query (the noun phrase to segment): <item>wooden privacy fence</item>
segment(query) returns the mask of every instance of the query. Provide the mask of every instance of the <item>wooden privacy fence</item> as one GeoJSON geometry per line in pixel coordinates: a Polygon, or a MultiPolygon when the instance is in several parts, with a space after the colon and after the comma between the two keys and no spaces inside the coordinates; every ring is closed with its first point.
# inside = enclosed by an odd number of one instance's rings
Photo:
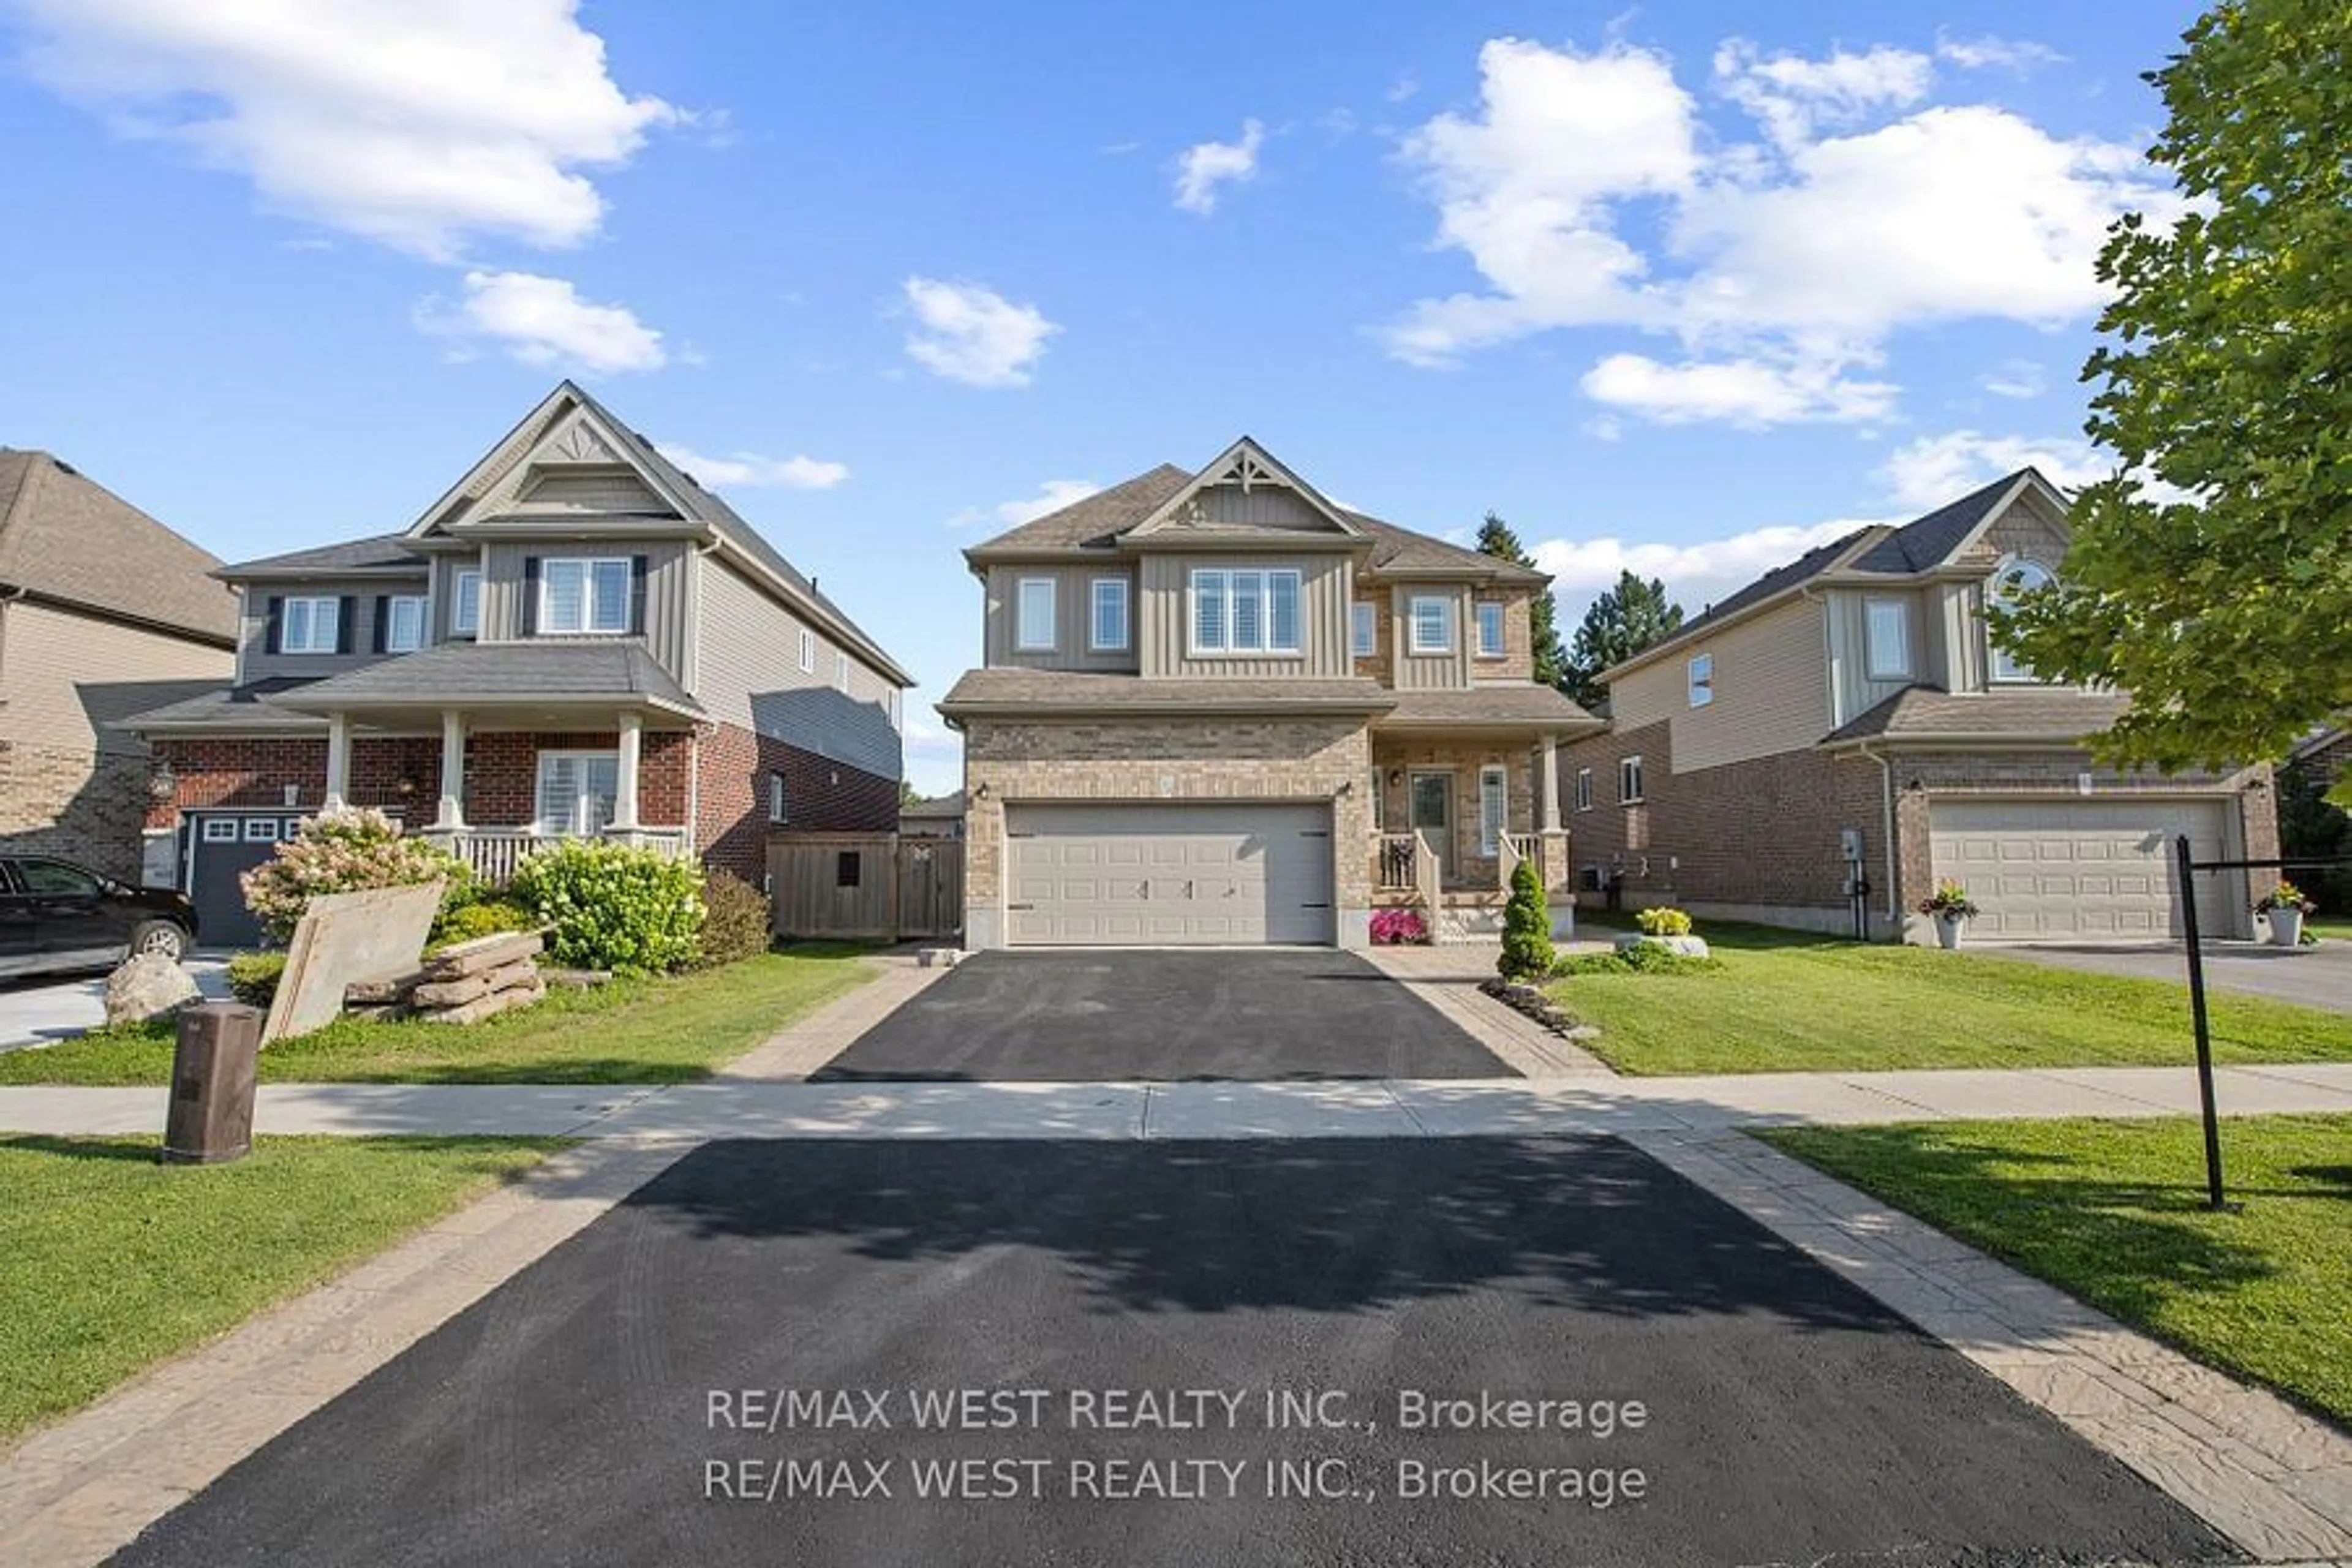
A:
{"type": "Polygon", "coordinates": [[[947,938],[960,933],[962,925],[964,845],[961,841],[876,834],[795,834],[772,836],[768,846],[768,866],[776,933],[786,938],[835,937],[891,942],[912,938],[947,938]]]}

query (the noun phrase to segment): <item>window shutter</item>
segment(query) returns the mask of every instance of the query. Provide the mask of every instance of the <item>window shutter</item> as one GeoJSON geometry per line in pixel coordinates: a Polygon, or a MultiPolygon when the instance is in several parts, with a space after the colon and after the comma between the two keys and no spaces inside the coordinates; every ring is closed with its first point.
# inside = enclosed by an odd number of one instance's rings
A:
{"type": "Polygon", "coordinates": [[[374,612],[372,639],[372,652],[381,655],[387,651],[389,623],[393,601],[391,596],[379,595],[374,599],[374,612]]]}
{"type": "Polygon", "coordinates": [[[646,592],[649,563],[647,555],[639,554],[631,557],[631,605],[629,628],[632,635],[643,636],[646,631],[646,592]]]}
{"type": "Polygon", "coordinates": [[[337,621],[337,637],[336,651],[340,654],[348,654],[353,650],[353,626],[356,612],[356,596],[344,595],[340,600],[337,621]]]}
{"type": "Polygon", "coordinates": [[[281,651],[282,633],[282,613],[284,599],[282,595],[271,595],[267,599],[265,630],[265,653],[275,656],[281,651]]]}
{"type": "Polygon", "coordinates": [[[521,634],[526,637],[537,635],[539,627],[541,570],[542,561],[537,557],[526,557],[523,563],[523,595],[520,621],[521,634]]]}

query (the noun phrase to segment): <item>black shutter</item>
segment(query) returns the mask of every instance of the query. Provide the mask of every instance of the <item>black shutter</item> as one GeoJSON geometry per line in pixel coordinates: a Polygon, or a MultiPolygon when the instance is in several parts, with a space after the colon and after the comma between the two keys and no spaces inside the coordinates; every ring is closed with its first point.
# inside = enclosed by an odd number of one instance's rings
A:
{"type": "Polygon", "coordinates": [[[341,597],[339,608],[336,653],[348,654],[353,650],[354,626],[357,601],[355,596],[347,595],[341,597]]]}
{"type": "Polygon", "coordinates": [[[265,653],[277,656],[281,650],[282,634],[282,611],[284,601],[283,595],[271,595],[267,598],[265,633],[265,653]]]}
{"type": "Polygon", "coordinates": [[[374,597],[374,612],[372,642],[372,652],[381,655],[387,651],[389,623],[393,600],[391,595],[381,595],[374,597]]]}
{"type": "Polygon", "coordinates": [[[649,561],[647,556],[640,554],[631,557],[631,606],[629,626],[631,634],[641,636],[646,632],[646,590],[649,561]]]}
{"type": "Polygon", "coordinates": [[[536,636],[539,626],[541,567],[541,557],[526,557],[523,563],[523,584],[520,626],[521,636],[536,636]]]}

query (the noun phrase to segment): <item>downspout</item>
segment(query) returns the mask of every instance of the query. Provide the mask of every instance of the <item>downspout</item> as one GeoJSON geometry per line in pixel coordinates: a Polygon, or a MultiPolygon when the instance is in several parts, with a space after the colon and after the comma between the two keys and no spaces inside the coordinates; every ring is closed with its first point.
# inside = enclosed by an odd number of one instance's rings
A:
{"type": "Polygon", "coordinates": [[[1895,812],[1892,762],[1888,757],[1873,750],[1866,742],[1857,746],[1858,754],[1878,763],[1882,775],[1883,826],[1886,875],[1886,915],[1898,940],[1903,934],[1898,880],[1898,863],[1895,841],[1895,812]]]}

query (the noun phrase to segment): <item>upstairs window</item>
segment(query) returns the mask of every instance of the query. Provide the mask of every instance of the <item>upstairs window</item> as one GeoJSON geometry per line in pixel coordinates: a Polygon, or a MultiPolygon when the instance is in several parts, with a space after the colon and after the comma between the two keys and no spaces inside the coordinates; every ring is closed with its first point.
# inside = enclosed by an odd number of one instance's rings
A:
{"type": "Polygon", "coordinates": [[[799,632],[798,666],[803,673],[813,673],[815,667],[815,638],[812,632],[804,628],[799,632]]]}
{"type": "Polygon", "coordinates": [[[1128,648],[1129,640],[1128,584],[1124,578],[1098,578],[1092,583],[1090,647],[1096,652],[1121,652],[1128,648]]]}
{"type": "Polygon", "coordinates": [[[1477,626],[1477,653],[1479,658],[1492,659],[1505,657],[1505,605],[1495,602],[1482,602],[1476,606],[1477,626]]]}
{"type": "MultiPolygon", "coordinates": [[[[2007,563],[1995,574],[1990,593],[1990,603],[2002,607],[2012,607],[2021,597],[2033,591],[2053,585],[2057,580],[2049,569],[2034,560],[2020,557],[2007,563]]],[[[2029,683],[2041,679],[2032,668],[1995,643],[1990,648],[1990,677],[1995,682],[2029,683]]]]}
{"type": "Polygon", "coordinates": [[[1686,669],[1686,683],[1689,707],[1696,709],[1710,705],[1714,698],[1713,679],[1713,661],[1711,654],[1698,654],[1688,660],[1686,669]]]}
{"type": "Polygon", "coordinates": [[[1193,650],[1194,654],[1297,654],[1300,649],[1300,574],[1295,570],[1263,570],[1201,569],[1192,573],[1193,650]]]}
{"type": "Polygon", "coordinates": [[[1908,604],[1903,600],[1873,598],[1865,604],[1866,635],[1866,679],[1875,681],[1909,679],[1913,673],[1908,604]]]}
{"type": "Polygon", "coordinates": [[[1444,595],[1415,595],[1410,602],[1411,651],[1419,655],[1451,653],[1454,646],[1453,600],[1444,595]]]}
{"type": "Polygon", "coordinates": [[[1620,805],[1640,804],[1645,799],[1644,791],[1643,763],[1641,755],[1635,754],[1622,759],[1619,764],[1620,790],[1620,805]]]}
{"type": "Polygon", "coordinates": [[[383,651],[394,654],[415,651],[425,646],[427,618],[427,600],[420,595],[388,596],[385,601],[383,642],[383,651]]]}
{"type": "Polygon", "coordinates": [[[842,691],[848,692],[851,685],[851,660],[846,653],[837,652],[835,658],[835,685],[842,691]]]}
{"type": "Polygon", "coordinates": [[[632,565],[627,558],[553,558],[542,562],[539,627],[541,632],[559,634],[624,634],[629,631],[632,565]]]}
{"type": "Polygon", "coordinates": [[[454,637],[477,637],[479,630],[481,575],[480,570],[468,568],[455,573],[450,632],[454,637]]]}
{"type": "Polygon", "coordinates": [[[1588,767],[1577,770],[1574,778],[1574,807],[1580,811],[1588,811],[1593,808],[1593,794],[1592,773],[1588,767]]]}
{"type": "Polygon", "coordinates": [[[1354,658],[1372,657],[1376,652],[1376,605],[1367,602],[1357,602],[1351,605],[1351,646],[1354,658]]]}
{"type": "Polygon", "coordinates": [[[280,611],[278,651],[288,654],[331,654],[339,651],[341,600],[332,596],[318,597],[291,597],[285,599],[280,611]]]}
{"type": "Polygon", "coordinates": [[[1027,652],[1050,652],[1055,647],[1055,582],[1050,578],[1021,579],[1016,591],[1016,650],[1027,652]]]}

